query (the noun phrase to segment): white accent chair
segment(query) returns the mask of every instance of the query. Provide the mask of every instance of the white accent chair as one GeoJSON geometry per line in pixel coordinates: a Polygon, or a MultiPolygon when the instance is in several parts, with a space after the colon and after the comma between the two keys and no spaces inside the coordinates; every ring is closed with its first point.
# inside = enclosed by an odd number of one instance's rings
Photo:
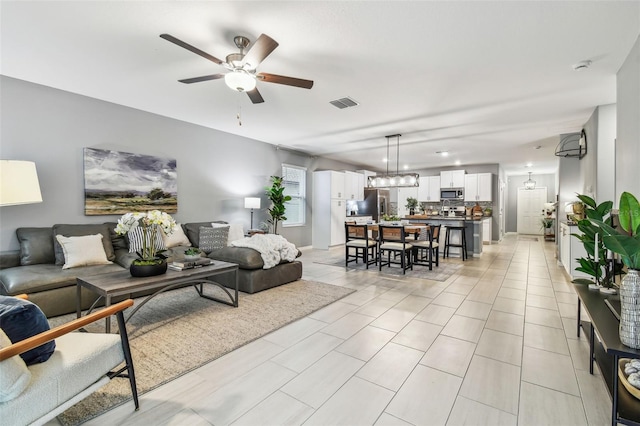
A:
{"type": "Polygon", "coordinates": [[[129,299],[82,317],[19,342],[13,344],[0,329],[0,423],[7,425],[24,425],[29,424],[42,425],[106,384],[113,378],[125,372],[129,379],[136,411],[139,406],[134,369],[122,310],[133,305],[133,301],[129,299]],[[56,350],[46,362],[27,366],[19,355],[54,339],[56,343],[56,350]],[[120,331],[120,335],[114,334],[79,332],[72,332],[111,315],[116,315],[120,331]],[[112,371],[124,362],[124,366],[116,371],[112,371]]]}

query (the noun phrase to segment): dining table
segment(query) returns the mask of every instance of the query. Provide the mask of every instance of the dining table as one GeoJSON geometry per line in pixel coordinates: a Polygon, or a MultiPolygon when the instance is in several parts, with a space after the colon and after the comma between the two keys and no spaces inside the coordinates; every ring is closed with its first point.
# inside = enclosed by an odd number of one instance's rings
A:
{"type": "Polygon", "coordinates": [[[372,231],[374,237],[376,236],[380,225],[386,226],[403,227],[406,234],[413,235],[414,239],[419,240],[422,234],[422,239],[426,239],[426,236],[429,226],[425,224],[402,224],[398,225],[390,224],[367,224],[368,230],[372,231]]]}

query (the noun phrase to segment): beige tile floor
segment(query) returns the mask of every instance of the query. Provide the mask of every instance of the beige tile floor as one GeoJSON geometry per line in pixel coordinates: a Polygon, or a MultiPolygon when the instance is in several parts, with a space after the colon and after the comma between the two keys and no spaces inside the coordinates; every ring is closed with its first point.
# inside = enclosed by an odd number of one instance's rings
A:
{"type": "MultiPolygon", "coordinates": [[[[481,258],[444,260],[462,263],[463,267],[445,282],[397,278],[372,271],[354,271],[313,262],[328,255],[327,251],[303,249],[304,278],[357,289],[356,293],[142,396],[140,412],[134,412],[130,402],[87,423],[97,425],[454,425],[608,425],[611,403],[600,375],[588,374],[588,345],[584,335],[578,340],[575,331],[577,297],[554,257],[555,244],[520,240],[511,233],[501,243],[485,246],[481,258]]],[[[341,253],[337,247],[330,252],[341,253]]]]}

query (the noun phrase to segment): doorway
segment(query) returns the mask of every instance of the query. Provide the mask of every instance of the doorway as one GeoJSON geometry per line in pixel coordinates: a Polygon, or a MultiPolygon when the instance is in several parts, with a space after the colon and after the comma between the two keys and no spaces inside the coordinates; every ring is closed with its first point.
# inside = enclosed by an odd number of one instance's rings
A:
{"type": "Polygon", "coordinates": [[[517,232],[520,234],[529,234],[542,235],[543,232],[540,220],[542,216],[542,211],[547,198],[547,187],[537,187],[530,190],[522,188],[518,188],[517,203],[517,232]]]}

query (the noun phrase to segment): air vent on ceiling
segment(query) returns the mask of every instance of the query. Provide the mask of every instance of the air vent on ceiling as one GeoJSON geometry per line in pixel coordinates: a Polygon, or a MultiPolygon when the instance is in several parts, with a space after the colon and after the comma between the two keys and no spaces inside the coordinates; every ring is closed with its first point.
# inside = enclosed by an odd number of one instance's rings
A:
{"type": "Polygon", "coordinates": [[[358,105],[359,105],[359,103],[353,99],[349,97],[345,97],[343,98],[331,101],[329,103],[340,109],[344,109],[350,107],[354,107],[358,105]]]}

